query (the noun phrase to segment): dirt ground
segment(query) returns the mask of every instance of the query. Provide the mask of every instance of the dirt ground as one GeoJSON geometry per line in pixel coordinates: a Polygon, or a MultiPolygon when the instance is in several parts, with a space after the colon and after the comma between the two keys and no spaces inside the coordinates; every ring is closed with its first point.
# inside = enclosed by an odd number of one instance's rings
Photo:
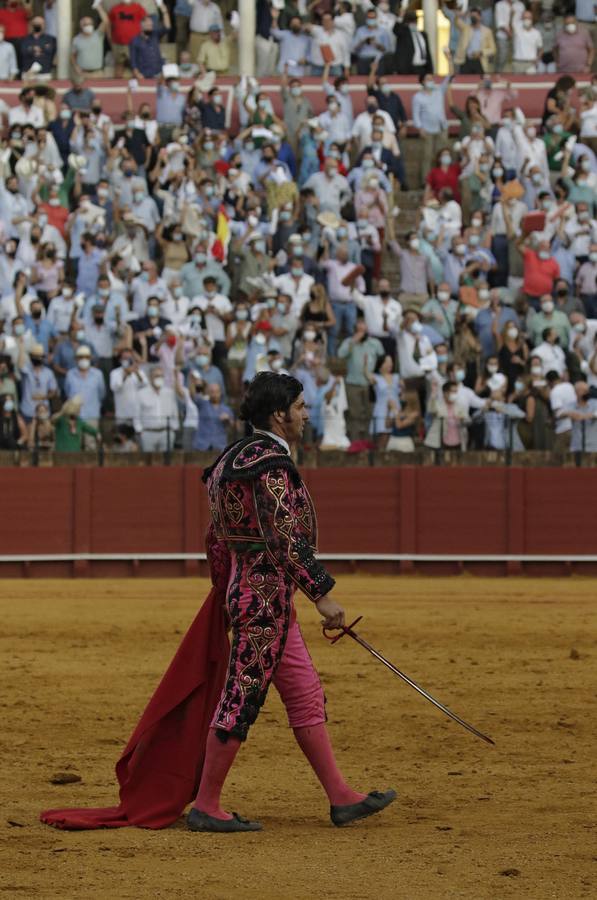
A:
{"type": "Polygon", "coordinates": [[[303,629],[326,688],[331,732],[342,768],[356,787],[367,790],[396,787],[400,799],[381,815],[342,830],[331,827],[324,796],[293,740],[274,689],[226,785],[227,806],[263,821],[265,830],[257,835],[217,836],[188,833],[182,823],[158,832],[131,828],[90,832],[60,832],[38,823],[38,811],[46,807],[112,805],[118,802],[112,766],[208,588],[199,580],[0,581],[1,762],[0,797],[0,897],[67,898],[256,900],[461,898],[475,900],[521,897],[537,900],[597,897],[597,824],[595,794],[597,655],[595,580],[346,577],[340,578],[337,593],[350,615],[364,614],[360,633],[445,703],[496,740],[490,748],[446,718],[347,638],[332,648],[320,635],[317,616],[304,599],[298,602],[303,629]],[[79,773],[81,784],[50,785],[54,772],[79,773]]]}

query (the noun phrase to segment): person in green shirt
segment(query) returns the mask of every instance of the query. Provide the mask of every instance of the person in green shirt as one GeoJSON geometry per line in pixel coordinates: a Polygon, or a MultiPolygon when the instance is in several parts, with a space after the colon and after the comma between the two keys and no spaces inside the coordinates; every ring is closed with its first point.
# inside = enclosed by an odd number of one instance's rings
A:
{"type": "Polygon", "coordinates": [[[338,358],[346,360],[346,375],[345,379],[348,407],[348,430],[351,441],[368,439],[372,407],[369,389],[369,377],[374,371],[378,357],[384,356],[384,348],[378,339],[368,335],[366,324],[362,318],[356,321],[354,334],[343,341],[338,350],[338,358]]]}
{"type": "Polygon", "coordinates": [[[99,441],[101,437],[96,429],[81,419],[80,414],[82,399],[79,395],[75,395],[64,403],[60,411],[53,416],[52,420],[55,430],[55,453],[82,452],[83,448],[83,442],[85,433],[91,435],[99,441]]]}
{"type": "Polygon", "coordinates": [[[566,141],[571,137],[571,133],[565,130],[560,120],[556,117],[552,117],[546,124],[547,129],[542,138],[546,148],[549,170],[559,172],[561,168],[562,158],[562,153],[565,149],[566,141]]]}

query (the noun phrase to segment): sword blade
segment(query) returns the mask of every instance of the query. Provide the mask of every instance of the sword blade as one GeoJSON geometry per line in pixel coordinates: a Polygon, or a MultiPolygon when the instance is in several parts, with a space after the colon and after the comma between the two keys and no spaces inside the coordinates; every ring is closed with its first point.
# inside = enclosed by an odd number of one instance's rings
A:
{"type": "Polygon", "coordinates": [[[354,631],[350,627],[344,628],[344,634],[348,635],[381,662],[395,674],[445,714],[473,734],[491,745],[495,745],[495,742],[489,737],[467,722],[439,701],[435,699],[432,695],[416,682],[400,670],[354,631]]]}

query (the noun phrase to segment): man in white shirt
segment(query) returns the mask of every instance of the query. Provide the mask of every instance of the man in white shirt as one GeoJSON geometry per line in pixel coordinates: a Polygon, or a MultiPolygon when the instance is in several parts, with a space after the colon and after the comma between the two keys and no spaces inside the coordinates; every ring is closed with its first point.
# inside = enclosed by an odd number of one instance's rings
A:
{"type": "Polygon", "coordinates": [[[306,302],[309,300],[311,288],[315,282],[314,278],[304,272],[303,264],[300,257],[296,257],[290,260],[290,272],[274,277],[273,282],[279,292],[289,297],[291,301],[291,306],[290,311],[291,315],[298,319],[306,302]]]}
{"type": "Polygon", "coordinates": [[[42,109],[34,104],[34,91],[30,88],[24,88],[19,95],[19,104],[11,108],[8,115],[9,127],[18,124],[24,125],[27,124],[37,128],[43,127],[45,123],[44,116],[42,109]]]}
{"type": "Polygon", "coordinates": [[[501,159],[501,162],[508,175],[515,175],[518,162],[518,150],[517,145],[514,139],[513,129],[515,123],[513,110],[505,110],[501,124],[497,131],[495,142],[495,155],[501,159]]]}
{"type": "Polygon", "coordinates": [[[352,128],[352,136],[356,143],[359,152],[371,143],[374,121],[383,118],[383,130],[395,136],[396,129],[395,125],[390,116],[386,111],[380,110],[377,100],[372,95],[368,95],[365,102],[366,106],[365,110],[356,116],[352,128]]]}
{"type": "MultiPolygon", "coordinates": [[[[562,374],[553,370],[547,373],[547,380],[550,390],[550,405],[555,421],[554,431],[555,429],[554,452],[559,453],[569,452],[572,433],[572,421],[566,413],[574,408],[577,400],[576,393],[572,384],[562,379],[562,374]]],[[[536,349],[533,355],[537,355],[536,349]]]]}
{"type": "Polygon", "coordinates": [[[20,227],[27,219],[29,212],[28,204],[26,199],[19,191],[18,178],[14,175],[9,175],[6,179],[0,178],[0,215],[5,228],[6,233],[9,238],[16,238],[20,237],[20,227]]]}
{"type": "Polygon", "coordinates": [[[352,192],[346,178],[338,173],[338,163],[333,157],[326,157],[324,165],[324,171],[312,174],[305,183],[304,189],[313,189],[318,199],[320,212],[329,211],[333,212],[340,218],[341,207],[352,197],[352,192]]]}
{"type": "Polygon", "coordinates": [[[522,74],[536,74],[538,63],[542,54],[543,42],[541,34],[533,25],[532,11],[528,10],[523,15],[521,21],[514,21],[512,26],[513,34],[513,49],[512,72],[522,74]]]}
{"type": "Polygon", "coordinates": [[[132,350],[127,348],[120,353],[120,366],[112,370],[110,374],[110,389],[114,397],[115,409],[115,419],[117,424],[132,424],[139,414],[139,391],[149,384],[147,377],[139,366],[132,350]]]}
{"type": "Polygon", "coordinates": [[[418,313],[413,310],[407,310],[404,315],[403,321],[397,337],[399,368],[401,377],[406,381],[410,381],[408,387],[425,390],[424,375],[437,367],[437,358],[429,339],[423,332],[423,327],[418,313]]]}
{"type": "Polygon", "coordinates": [[[227,324],[233,319],[233,307],[229,297],[217,291],[217,282],[214,276],[207,276],[204,280],[204,294],[193,298],[192,303],[193,308],[199,307],[205,315],[205,323],[208,339],[212,347],[212,359],[214,364],[221,369],[227,355],[227,350],[225,344],[225,333],[227,324]]]}
{"type": "Polygon", "coordinates": [[[341,111],[339,102],[333,94],[327,96],[327,110],[318,116],[319,125],[327,132],[327,139],[330,143],[334,142],[343,145],[349,140],[351,132],[351,125],[345,114],[341,111]]]}
{"type": "Polygon", "coordinates": [[[497,72],[506,71],[506,66],[510,53],[514,22],[518,24],[521,20],[525,11],[525,7],[521,0],[498,0],[494,8],[494,25],[496,36],[497,53],[495,67],[497,72]]]}
{"type": "Polygon", "coordinates": [[[546,328],[542,334],[543,341],[533,349],[532,356],[540,358],[542,365],[543,375],[546,376],[549,371],[555,372],[561,377],[566,370],[566,365],[565,354],[562,348],[557,343],[558,339],[557,332],[552,328],[546,328]]]}
{"type": "Polygon", "coordinates": [[[64,284],[62,288],[62,292],[51,300],[47,310],[47,320],[51,323],[58,334],[67,334],[77,317],[77,304],[75,303],[73,286],[64,284]]]}
{"type": "Polygon", "coordinates": [[[402,319],[402,306],[400,302],[391,296],[389,280],[382,278],[379,282],[377,295],[364,295],[357,291],[354,292],[356,302],[363,312],[368,333],[379,340],[382,344],[386,353],[395,359],[397,347],[396,341],[402,319]]]}
{"type": "Polygon", "coordinates": [[[584,262],[588,259],[591,245],[597,241],[597,221],[592,217],[587,202],[578,202],[575,206],[575,215],[568,219],[564,227],[564,231],[570,250],[580,263],[584,262]]]}
{"type": "Polygon", "coordinates": [[[310,60],[311,76],[322,76],[325,67],[329,64],[329,75],[341,75],[344,69],[350,68],[350,52],[344,31],[336,26],[334,18],[331,13],[323,13],[321,26],[305,24],[304,28],[311,34],[310,60]],[[328,64],[322,54],[322,47],[330,50],[333,57],[328,64]]]}
{"type": "Polygon", "coordinates": [[[335,325],[330,329],[328,337],[328,351],[330,355],[335,356],[339,335],[343,332],[348,335],[354,334],[357,317],[357,310],[353,288],[360,292],[365,292],[365,283],[361,275],[347,284],[342,283],[355,268],[355,264],[349,260],[348,247],[344,242],[336,247],[336,255],[334,259],[322,258],[320,265],[327,273],[327,290],[336,321],[335,325]]]}
{"type": "Polygon", "coordinates": [[[151,372],[149,384],[138,391],[138,410],[134,420],[134,427],[137,434],[140,438],[140,444],[143,452],[156,452],[169,450],[173,448],[175,435],[179,425],[179,416],[175,390],[164,385],[164,374],[161,366],[155,366],[151,372]]]}
{"type": "Polygon", "coordinates": [[[7,81],[15,79],[18,73],[18,67],[15,49],[11,43],[5,40],[5,26],[0,24],[0,81],[7,81]]]}

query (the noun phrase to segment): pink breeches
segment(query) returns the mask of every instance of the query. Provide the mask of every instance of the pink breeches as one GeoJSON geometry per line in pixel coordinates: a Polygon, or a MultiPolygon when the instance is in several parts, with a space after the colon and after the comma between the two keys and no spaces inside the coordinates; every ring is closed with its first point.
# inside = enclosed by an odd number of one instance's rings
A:
{"type": "Polygon", "coordinates": [[[307,649],[297,621],[290,625],[284,651],[281,660],[273,678],[273,682],[285,706],[290,727],[294,728],[318,725],[326,722],[325,707],[325,700],[320,680],[307,649]]]}
{"type": "Polygon", "coordinates": [[[241,555],[232,554],[231,571],[227,590],[226,605],[231,627],[231,649],[227,678],[212,720],[212,726],[223,741],[229,734],[245,741],[249,729],[257,717],[271,683],[275,685],[286,707],[290,726],[294,728],[322,724],[326,721],[323,690],[297,623],[293,600],[295,585],[262,549],[252,549],[241,555]]]}

